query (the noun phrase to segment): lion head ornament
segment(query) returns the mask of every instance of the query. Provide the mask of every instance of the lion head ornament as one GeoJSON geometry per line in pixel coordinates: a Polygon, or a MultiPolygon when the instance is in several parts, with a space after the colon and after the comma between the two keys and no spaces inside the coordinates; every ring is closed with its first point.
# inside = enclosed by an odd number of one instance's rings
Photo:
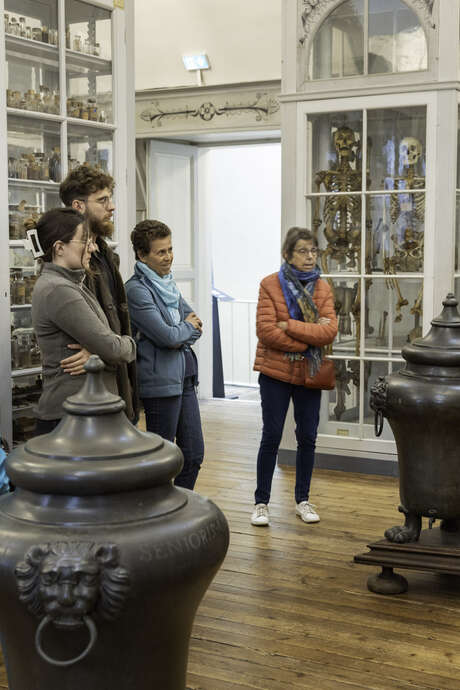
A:
{"type": "Polygon", "coordinates": [[[60,542],[53,544],[35,545],[28,549],[24,560],[17,564],[15,571],[20,602],[25,604],[30,612],[40,617],[46,616],[56,627],[70,629],[82,626],[85,620],[94,613],[106,620],[113,620],[118,616],[124,604],[130,583],[128,571],[119,565],[118,547],[112,544],[99,545],[85,542],[60,542]]]}

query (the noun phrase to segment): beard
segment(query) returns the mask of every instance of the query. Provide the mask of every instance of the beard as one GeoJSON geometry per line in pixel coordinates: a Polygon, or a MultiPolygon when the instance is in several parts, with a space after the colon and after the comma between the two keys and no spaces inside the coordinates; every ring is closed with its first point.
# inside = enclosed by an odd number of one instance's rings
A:
{"type": "Polygon", "coordinates": [[[114,230],[114,225],[111,219],[104,220],[100,220],[89,216],[88,218],[90,225],[90,230],[95,236],[109,239],[113,236],[114,230]]]}

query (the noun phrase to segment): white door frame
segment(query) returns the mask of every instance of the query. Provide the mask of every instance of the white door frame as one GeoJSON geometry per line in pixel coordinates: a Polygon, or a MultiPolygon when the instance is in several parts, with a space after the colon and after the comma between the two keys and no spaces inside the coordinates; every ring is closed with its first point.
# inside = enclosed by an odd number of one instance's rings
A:
{"type": "MultiPolygon", "coordinates": [[[[147,156],[147,218],[156,218],[154,187],[154,182],[152,178],[152,159],[156,154],[185,156],[189,158],[191,179],[190,190],[190,216],[192,251],[192,261],[190,265],[183,265],[173,264],[173,274],[177,281],[190,281],[193,286],[193,306],[204,323],[203,333],[194,348],[197,354],[199,371],[199,398],[208,399],[212,397],[213,368],[212,363],[212,295],[211,272],[211,253],[209,232],[206,226],[203,210],[205,202],[203,198],[203,185],[198,185],[198,180],[204,173],[204,166],[200,165],[200,152],[198,147],[192,145],[167,142],[153,139],[149,141],[147,156]]],[[[172,227],[173,237],[174,241],[174,227],[172,227]]],[[[167,223],[167,219],[159,219],[167,223]]]]}

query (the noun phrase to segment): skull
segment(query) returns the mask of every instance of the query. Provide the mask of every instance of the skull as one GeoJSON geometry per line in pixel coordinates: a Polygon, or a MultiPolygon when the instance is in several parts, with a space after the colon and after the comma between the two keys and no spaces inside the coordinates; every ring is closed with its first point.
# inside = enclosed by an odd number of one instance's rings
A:
{"type": "Polygon", "coordinates": [[[355,134],[351,128],[344,126],[336,130],[333,136],[334,146],[339,157],[353,158],[353,148],[356,144],[355,138],[355,134]]]}
{"type": "Polygon", "coordinates": [[[422,154],[422,145],[419,140],[414,137],[405,137],[400,141],[399,152],[400,162],[404,167],[416,165],[422,154]]]}

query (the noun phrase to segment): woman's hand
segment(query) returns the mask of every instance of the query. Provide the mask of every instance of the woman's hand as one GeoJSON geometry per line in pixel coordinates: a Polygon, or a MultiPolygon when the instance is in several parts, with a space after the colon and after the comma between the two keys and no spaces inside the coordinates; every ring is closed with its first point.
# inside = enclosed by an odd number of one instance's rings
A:
{"type": "Polygon", "coordinates": [[[276,326],[283,331],[286,331],[288,326],[287,322],[282,321],[278,321],[280,322],[277,322],[276,326]]]}
{"type": "Polygon", "coordinates": [[[60,364],[66,374],[67,372],[72,376],[85,374],[84,366],[92,354],[79,344],[70,344],[66,347],[70,349],[79,350],[77,353],[62,360],[61,360],[60,364]]]}
{"type": "Polygon", "coordinates": [[[186,317],[185,321],[191,323],[193,327],[202,332],[202,324],[203,326],[201,319],[193,312],[192,312],[186,317]]]}
{"type": "Polygon", "coordinates": [[[332,320],[326,317],[320,317],[317,323],[320,325],[328,325],[331,321],[332,320]]]}

